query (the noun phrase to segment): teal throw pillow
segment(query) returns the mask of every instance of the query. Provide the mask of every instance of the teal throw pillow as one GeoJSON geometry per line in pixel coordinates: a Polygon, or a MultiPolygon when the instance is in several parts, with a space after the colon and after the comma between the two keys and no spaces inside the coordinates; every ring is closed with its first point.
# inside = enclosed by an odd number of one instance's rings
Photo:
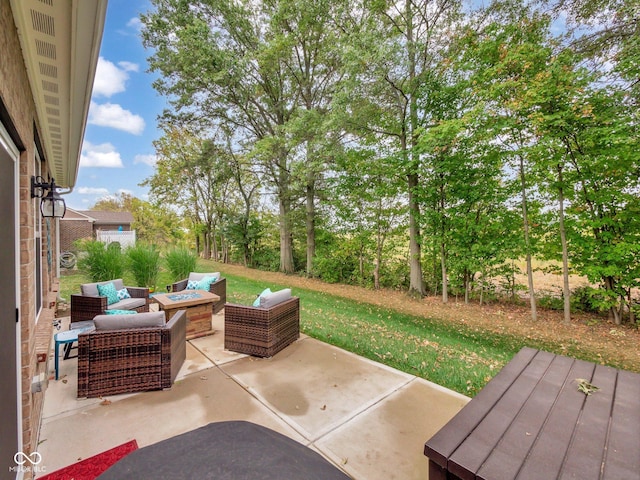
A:
{"type": "Polygon", "coordinates": [[[135,314],[138,313],[134,310],[128,310],[110,309],[112,310],[107,309],[104,314],[113,315],[120,315],[135,314]]]}
{"type": "Polygon", "coordinates": [[[98,292],[100,296],[106,296],[108,305],[110,305],[119,302],[117,290],[113,282],[106,284],[102,285],[98,284],[97,286],[98,292]]]}
{"type": "Polygon", "coordinates": [[[254,308],[255,307],[259,307],[260,305],[260,301],[261,297],[266,296],[264,295],[270,294],[272,293],[270,288],[267,288],[261,292],[253,303],[254,308]]]}
{"type": "Polygon", "coordinates": [[[128,291],[127,288],[124,288],[120,290],[117,290],[117,296],[119,301],[126,299],[131,298],[131,296],[128,291]]]}
{"type": "Polygon", "coordinates": [[[199,289],[198,288],[198,283],[200,282],[193,280],[189,280],[186,289],[191,290],[199,289]]]}
{"type": "Polygon", "coordinates": [[[199,281],[198,284],[197,289],[202,290],[209,291],[211,284],[215,282],[218,279],[215,277],[205,277],[199,281]]]}

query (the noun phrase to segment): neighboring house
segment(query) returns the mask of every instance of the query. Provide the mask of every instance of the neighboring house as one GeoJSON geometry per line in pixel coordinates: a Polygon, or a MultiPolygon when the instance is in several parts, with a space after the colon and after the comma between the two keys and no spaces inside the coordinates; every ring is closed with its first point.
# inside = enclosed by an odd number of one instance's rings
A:
{"type": "Polygon", "coordinates": [[[81,150],[107,7],[107,0],[0,0],[0,205],[0,266],[0,337],[4,341],[0,353],[0,384],[3,390],[0,399],[0,478],[32,478],[37,462],[38,433],[40,428],[58,286],[59,219],[41,217],[39,198],[32,198],[32,178],[41,177],[39,183],[55,183],[67,192],[75,187],[81,150]]]}
{"type": "Polygon", "coordinates": [[[131,230],[131,225],[134,219],[131,213],[127,212],[79,210],[67,208],[65,215],[60,221],[60,252],[75,251],[74,242],[80,239],[101,239],[105,235],[109,235],[108,238],[117,238],[120,234],[117,232],[122,232],[122,236],[127,238],[126,242],[122,242],[124,247],[130,243],[129,239],[133,237],[133,243],[135,243],[135,234],[131,230]]]}

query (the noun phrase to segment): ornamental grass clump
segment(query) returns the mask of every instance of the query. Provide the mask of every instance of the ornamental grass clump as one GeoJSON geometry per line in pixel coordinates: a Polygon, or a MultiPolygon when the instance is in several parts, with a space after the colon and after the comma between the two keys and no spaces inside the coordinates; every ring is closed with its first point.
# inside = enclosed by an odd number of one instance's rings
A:
{"type": "Polygon", "coordinates": [[[126,252],[128,259],[129,267],[133,275],[138,286],[145,287],[149,287],[150,291],[154,291],[156,286],[160,268],[160,253],[155,246],[143,243],[138,243],[134,246],[128,248],[126,252]]]}
{"type": "Polygon", "coordinates": [[[97,282],[115,279],[122,278],[125,268],[125,261],[120,244],[116,242],[111,243],[108,245],[102,242],[94,240],[86,240],[79,243],[80,257],[78,264],[78,268],[86,273],[90,278],[92,282],[97,282]]]}
{"type": "Polygon", "coordinates": [[[177,247],[166,252],[165,256],[165,260],[167,267],[171,274],[173,280],[176,281],[181,280],[188,277],[190,273],[196,271],[197,257],[192,251],[183,247],[177,247]]]}

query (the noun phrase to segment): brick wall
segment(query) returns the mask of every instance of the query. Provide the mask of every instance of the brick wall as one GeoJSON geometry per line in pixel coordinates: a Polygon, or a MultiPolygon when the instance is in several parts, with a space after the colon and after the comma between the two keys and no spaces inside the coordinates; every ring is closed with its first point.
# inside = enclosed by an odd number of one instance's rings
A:
{"type": "MultiPolygon", "coordinates": [[[[31,394],[31,380],[44,366],[38,365],[36,352],[35,269],[36,265],[34,240],[35,236],[35,220],[39,214],[37,202],[30,197],[30,177],[35,174],[34,124],[38,129],[38,121],[33,98],[22,56],[22,52],[12,14],[9,0],[0,0],[0,86],[0,96],[8,112],[24,150],[20,152],[19,167],[19,224],[15,229],[19,229],[20,269],[19,285],[21,302],[20,306],[21,318],[20,328],[21,386],[23,452],[29,453],[37,450],[38,436],[42,413],[42,401],[44,392],[31,394]]],[[[47,232],[47,223],[43,222],[42,278],[43,292],[43,312],[40,317],[45,321],[48,316],[52,281],[56,272],[57,259],[55,255],[55,222],[50,222],[51,231],[47,232]],[[52,239],[52,262],[50,267],[47,260],[47,237],[52,239]]],[[[46,175],[48,166],[44,164],[42,173],[46,175]]],[[[28,472],[24,478],[30,478],[28,472]]]]}
{"type": "Polygon", "coordinates": [[[76,240],[88,238],[93,238],[92,225],[90,221],[78,219],[80,220],[60,220],[60,252],[71,251],[75,251],[74,243],[76,240]]]}

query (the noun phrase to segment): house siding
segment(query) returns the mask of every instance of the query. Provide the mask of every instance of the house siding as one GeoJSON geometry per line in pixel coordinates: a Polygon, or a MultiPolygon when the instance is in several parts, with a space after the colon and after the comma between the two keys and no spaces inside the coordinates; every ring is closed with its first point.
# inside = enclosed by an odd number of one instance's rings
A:
{"type": "MultiPolygon", "coordinates": [[[[20,278],[18,284],[20,295],[20,349],[22,425],[22,451],[28,454],[36,451],[43,404],[45,384],[40,392],[31,394],[31,379],[41,372],[47,372],[48,355],[39,355],[42,362],[38,362],[36,339],[36,331],[49,328],[54,315],[57,284],[54,280],[58,260],[55,253],[56,221],[42,222],[42,287],[43,295],[40,319],[36,325],[36,277],[35,222],[39,215],[38,204],[30,196],[30,177],[35,174],[35,150],[34,143],[39,122],[23,59],[22,52],[9,0],[0,0],[0,89],[0,97],[22,146],[19,159],[19,225],[15,226],[19,233],[19,266],[20,278]],[[51,264],[47,260],[47,239],[51,239],[51,264]]],[[[42,164],[42,174],[47,175],[48,167],[46,162],[42,164]]],[[[31,473],[27,472],[24,478],[30,478],[31,473]]]]}

